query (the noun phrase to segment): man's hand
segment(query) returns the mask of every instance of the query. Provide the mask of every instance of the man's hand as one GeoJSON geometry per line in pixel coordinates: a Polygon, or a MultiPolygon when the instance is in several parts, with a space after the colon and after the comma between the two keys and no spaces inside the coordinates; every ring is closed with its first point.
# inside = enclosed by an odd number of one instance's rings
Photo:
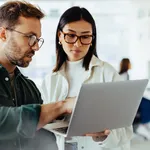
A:
{"type": "Polygon", "coordinates": [[[105,140],[110,133],[110,130],[107,129],[101,132],[93,133],[88,133],[84,135],[86,136],[91,136],[92,137],[94,141],[101,141],[105,140]]]}
{"type": "Polygon", "coordinates": [[[73,107],[74,109],[76,97],[71,97],[67,98],[67,99],[62,102],[64,102],[62,107],[62,111],[64,111],[61,113],[72,113],[73,107]]]}
{"type": "Polygon", "coordinates": [[[43,127],[43,126],[57,118],[57,117],[62,115],[66,113],[71,113],[74,107],[75,101],[75,97],[73,98],[67,98],[66,100],[60,101],[53,103],[45,104],[41,105],[41,109],[39,121],[37,128],[37,130],[43,127]]]}

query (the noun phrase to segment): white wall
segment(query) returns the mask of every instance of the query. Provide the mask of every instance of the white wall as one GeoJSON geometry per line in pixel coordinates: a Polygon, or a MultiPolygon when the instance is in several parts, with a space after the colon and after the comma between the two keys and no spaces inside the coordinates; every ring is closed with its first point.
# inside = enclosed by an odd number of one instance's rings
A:
{"type": "MultiPolygon", "coordinates": [[[[65,10],[74,5],[75,5],[87,8],[92,14],[96,22],[97,28],[97,38],[98,36],[97,45],[97,51],[100,58],[111,63],[118,70],[119,63],[122,57],[129,57],[130,41],[128,40],[130,35],[130,25],[131,3],[128,1],[117,1],[113,0],[114,1],[60,1],[42,1],[38,2],[38,5],[45,11],[48,16],[43,20],[43,29],[42,27],[43,36],[45,40],[45,44],[37,54],[33,62],[28,69],[25,69],[24,72],[34,79],[37,82],[41,82],[41,78],[48,72],[50,71],[50,67],[54,65],[55,59],[55,33],[57,24],[60,16],[65,10]]],[[[35,0],[31,2],[37,4],[35,0]]]]}
{"type": "Polygon", "coordinates": [[[97,43],[97,49],[99,57],[104,60],[110,62],[118,71],[120,60],[124,57],[130,57],[132,64],[131,79],[135,79],[148,77],[148,74],[150,74],[150,71],[148,71],[148,63],[150,60],[150,56],[149,52],[150,46],[150,0],[101,0],[89,1],[81,0],[51,1],[35,1],[37,0],[32,1],[28,0],[31,2],[39,5],[43,9],[47,16],[42,22],[42,36],[46,41],[41,49],[36,55],[33,61],[28,69],[23,69],[23,72],[34,80],[38,83],[40,83],[44,75],[49,72],[51,67],[55,64],[55,33],[57,24],[60,16],[65,10],[74,5],[82,6],[88,9],[92,14],[96,22],[97,28],[97,34],[98,38],[97,43]]]}
{"type": "Polygon", "coordinates": [[[138,1],[140,0],[134,0],[132,3],[133,13],[132,11],[133,18],[131,28],[130,47],[130,56],[132,59],[133,67],[132,78],[147,78],[149,73],[148,62],[149,60],[150,62],[150,1],[146,0],[138,1]]]}

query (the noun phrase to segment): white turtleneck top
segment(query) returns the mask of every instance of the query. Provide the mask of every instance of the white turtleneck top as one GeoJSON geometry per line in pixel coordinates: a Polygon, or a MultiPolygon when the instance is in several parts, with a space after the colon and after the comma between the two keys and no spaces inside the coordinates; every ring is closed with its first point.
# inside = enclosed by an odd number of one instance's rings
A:
{"type": "Polygon", "coordinates": [[[85,68],[82,67],[83,63],[83,59],[81,59],[81,60],[73,62],[69,61],[67,61],[67,63],[66,74],[69,85],[69,90],[68,97],[74,97],[78,95],[80,90],[81,86],[85,79],[85,68]]]}

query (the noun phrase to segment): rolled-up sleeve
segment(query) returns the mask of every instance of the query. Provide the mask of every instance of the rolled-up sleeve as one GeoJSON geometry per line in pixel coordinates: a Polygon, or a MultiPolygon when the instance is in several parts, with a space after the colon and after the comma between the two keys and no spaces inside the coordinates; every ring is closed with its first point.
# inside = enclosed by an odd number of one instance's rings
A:
{"type": "MultiPolygon", "coordinates": [[[[115,148],[123,146],[130,147],[130,141],[133,135],[133,130],[132,126],[129,127],[116,129],[112,130],[110,134],[105,140],[100,142],[99,140],[99,144],[101,147],[110,148],[115,148]]],[[[128,150],[128,148],[125,149],[128,150]]]]}
{"type": "Polygon", "coordinates": [[[36,131],[41,109],[41,106],[38,104],[32,104],[28,105],[23,105],[19,107],[5,107],[1,106],[0,109],[0,140],[5,140],[17,137],[17,136],[21,136],[27,138],[32,138],[34,135],[36,131]]]}

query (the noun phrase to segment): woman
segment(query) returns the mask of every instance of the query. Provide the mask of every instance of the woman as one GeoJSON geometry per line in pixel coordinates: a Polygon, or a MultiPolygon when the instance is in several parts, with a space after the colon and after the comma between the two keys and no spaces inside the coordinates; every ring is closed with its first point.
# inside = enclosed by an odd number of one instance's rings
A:
{"type": "MultiPolygon", "coordinates": [[[[146,139],[150,140],[150,114],[149,116],[150,112],[150,100],[144,97],[143,96],[137,113],[133,123],[134,131],[136,133],[142,136],[146,139]]],[[[129,77],[128,70],[131,69],[131,63],[129,59],[127,58],[123,58],[120,64],[120,71],[119,73],[123,81],[124,80],[129,80],[129,77]]]]}
{"type": "Polygon", "coordinates": [[[119,73],[123,81],[124,80],[129,80],[129,77],[128,70],[131,69],[131,64],[129,59],[127,58],[123,58],[121,61],[120,65],[120,69],[119,73]]]}
{"type": "MultiPolygon", "coordinates": [[[[108,82],[119,81],[119,76],[118,74],[111,65],[98,59],[96,51],[96,29],[95,22],[93,18],[89,12],[84,8],[76,7],[72,7],[63,13],[58,24],[56,35],[56,51],[57,57],[56,64],[51,74],[47,75],[43,82],[42,87],[44,92],[42,96],[45,96],[45,103],[53,102],[58,101],[67,97],[73,97],[78,95],[80,88],[83,83],[108,82]]],[[[73,137],[70,141],[66,139],[65,150],[73,150],[77,149],[79,150],[83,149],[88,150],[99,150],[104,147],[113,150],[130,150],[130,141],[132,134],[132,130],[131,126],[126,128],[122,128],[115,130],[106,130],[102,132],[95,133],[80,137],[73,137]]],[[[56,135],[59,149],[62,150],[64,149],[64,142],[63,137],[56,135]]]]}

